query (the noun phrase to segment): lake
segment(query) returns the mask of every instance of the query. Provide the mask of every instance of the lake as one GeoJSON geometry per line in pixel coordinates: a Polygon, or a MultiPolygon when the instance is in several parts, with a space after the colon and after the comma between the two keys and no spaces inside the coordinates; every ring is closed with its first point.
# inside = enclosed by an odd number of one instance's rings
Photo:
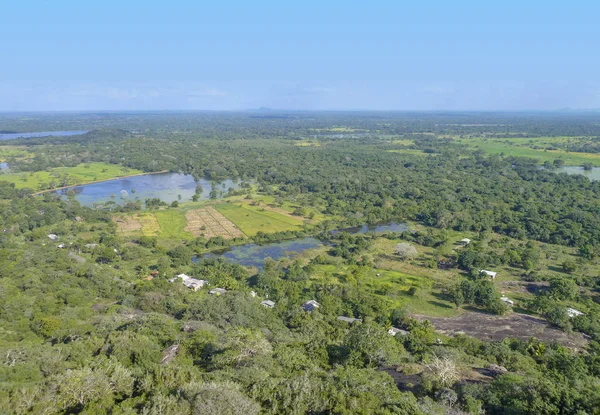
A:
{"type": "Polygon", "coordinates": [[[583,175],[589,178],[590,180],[595,181],[600,180],[600,167],[593,167],[592,170],[586,170],[582,167],[567,166],[560,168],[555,171],[561,173],[574,174],[578,174],[583,175]]]}
{"type": "Polygon", "coordinates": [[[323,244],[320,240],[310,237],[303,238],[271,243],[261,244],[257,244],[253,243],[231,247],[224,250],[211,252],[202,255],[193,259],[196,263],[199,259],[216,258],[223,258],[228,261],[239,265],[255,267],[262,271],[266,257],[277,261],[287,256],[293,256],[301,253],[309,249],[316,248],[323,244]]]}
{"type": "MultiPolygon", "coordinates": [[[[195,193],[197,184],[202,185],[202,192],[198,200],[209,200],[212,187],[211,182],[203,179],[196,181],[192,175],[173,173],[159,173],[142,175],[83,185],[57,191],[66,198],[69,191],[74,191],[76,200],[86,207],[110,201],[123,205],[128,202],[138,200],[143,201],[149,198],[159,198],[165,202],[170,203],[176,200],[189,201],[195,193]]],[[[222,197],[227,194],[229,188],[239,188],[239,181],[226,180],[217,184],[218,198],[222,197]]]]}
{"type": "Polygon", "coordinates": [[[75,130],[70,131],[59,131],[39,132],[17,133],[0,133],[0,140],[7,140],[21,138],[33,138],[53,136],[69,136],[86,134],[89,131],[75,130]]]}
{"type": "MultiPolygon", "coordinates": [[[[296,255],[300,254],[309,249],[313,249],[325,244],[324,242],[312,237],[303,238],[263,244],[252,243],[231,247],[223,250],[210,252],[194,258],[194,262],[207,258],[223,258],[228,261],[239,265],[255,267],[262,271],[265,258],[270,258],[276,261],[288,256],[292,257],[296,255]]],[[[348,232],[352,234],[363,234],[369,232],[402,232],[410,229],[407,223],[391,222],[385,224],[371,225],[364,225],[360,227],[341,229],[336,231],[332,231],[332,234],[343,232],[348,232]]]]}

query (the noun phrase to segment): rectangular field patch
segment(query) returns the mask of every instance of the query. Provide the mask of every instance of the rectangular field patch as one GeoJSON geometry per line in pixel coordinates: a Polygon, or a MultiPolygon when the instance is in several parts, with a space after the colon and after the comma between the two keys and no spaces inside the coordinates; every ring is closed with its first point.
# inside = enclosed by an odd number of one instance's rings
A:
{"type": "Polygon", "coordinates": [[[247,204],[222,204],[214,206],[216,209],[240,228],[247,236],[251,237],[255,235],[259,232],[267,233],[271,233],[294,230],[301,230],[303,222],[300,220],[274,212],[248,206],[247,204]]]}
{"type": "Polygon", "coordinates": [[[207,239],[218,236],[220,236],[226,239],[231,239],[235,237],[245,237],[244,233],[232,222],[211,206],[201,209],[190,210],[185,215],[187,220],[187,224],[185,231],[190,232],[194,237],[198,237],[202,236],[207,239]]]}
{"type": "Polygon", "coordinates": [[[127,216],[119,216],[113,217],[113,221],[116,223],[118,231],[119,232],[124,235],[135,234],[141,234],[145,236],[157,236],[161,231],[158,221],[154,215],[145,213],[147,214],[138,214],[127,216]]]}

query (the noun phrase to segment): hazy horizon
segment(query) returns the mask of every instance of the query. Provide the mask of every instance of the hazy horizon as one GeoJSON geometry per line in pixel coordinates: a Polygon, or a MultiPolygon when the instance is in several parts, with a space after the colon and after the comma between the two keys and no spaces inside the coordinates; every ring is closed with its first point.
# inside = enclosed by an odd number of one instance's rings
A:
{"type": "Polygon", "coordinates": [[[539,1],[523,2],[509,1],[497,6],[468,1],[448,3],[431,1],[424,5],[405,5],[384,1],[366,7],[334,1],[324,5],[314,2],[283,4],[265,1],[249,5],[236,1],[207,5],[186,1],[167,6],[137,1],[122,3],[110,0],[97,5],[67,1],[51,4],[40,1],[4,5],[0,36],[8,40],[0,45],[0,53],[9,59],[0,68],[0,111],[63,111],[192,110],[241,111],[262,107],[280,110],[425,111],[553,111],[563,109],[592,110],[600,108],[600,58],[593,53],[600,38],[600,29],[594,20],[600,6],[590,3],[554,5],[539,1]]]}

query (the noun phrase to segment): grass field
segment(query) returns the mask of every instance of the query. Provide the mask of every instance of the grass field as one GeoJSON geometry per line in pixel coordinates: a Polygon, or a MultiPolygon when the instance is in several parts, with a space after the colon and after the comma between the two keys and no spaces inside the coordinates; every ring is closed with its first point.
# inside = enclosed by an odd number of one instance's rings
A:
{"type": "Polygon", "coordinates": [[[395,149],[391,150],[387,150],[387,152],[394,153],[407,154],[419,156],[427,156],[431,155],[430,153],[426,153],[421,150],[413,149],[395,149]]]}
{"type": "Polygon", "coordinates": [[[322,145],[317,141],[299,141],[294,143],[294,145],[300,147],[319,147],[322,145]]]}
{"type": "Polygon", "coordinates": [[[356,289],[368,294],[377,296],[385,300],[390,308],[406,307],[412,313],[443,317],[450,317],[457,314],[456,308],[449,302],[440,298],[432,291],[433,281],[425,276],[416,276],[393,270],[378,268],[372,268],[367,271],[354,276],[347,265],[335,264],[337,265],[316,265],[312,278],[316,280],[325,281],[329,284],[343,284],[352,283],[356,289]],[[412,296],[409,291],[413,286],[416,291],[412,296]]]}
{"type": "Polygon", "coordinates": [[[302,221],[285,215],[267,210],[263,210],[259,207],[255,207],[241,203],[239,204],[224,204],[214,205],[215,209],[221,213],[228,219],[234,223],[242,232],[248,236],[255,236],[258,232],[271,233],[292,230],[299,230],[303,223],[302,221]]]}
{"type": "Polygon", "coordinates": [[[480,149],[490,154],[504,154],[505,156],[528,157],[537,159],[541,162],[547,161],[551,162],[557,159],[563,160],[565,165],[570,166],[580,166],[585,163],[590,163],[600,167],[600,154],[594,153],[584,153],[568,152],[564,150],[548,150],[541,148],[531,148],[534,147],[545,147],[550,146],[554,143],[565,143],[568,137],[556,137],[554,138],[542,137],[538,139],[524,138],[497,139],[481,138],[463,139],[455,140],[470,147],[480,149]]]}
{"type": "Polygon", "coordinates": [[[30,188],[34,190],[40,190],[49,189],[66,185],[82,184],[100,180],[106,180],[124,176],[142,173],[141,171],[117,165],[97,162],[83,164],[73,167],[64,167],[54,168],[50,171],[28,172],[4,174],[0,175],[0,180],[8,181],[15,184],[16,188],[30,188]]]}
{"type": "Polygon", "coordinates": [[[4,162],[10,157],[24,158],[28,158],[33,157],[33,153],[27,152],[26,147],[16,146],[0,146],[0,162],[4,162]]]}
{"type": "MultiPolygon", "coordinates": [[[[273,196],[263,195],[254,195],[252,201],[243,200],[244,203],[259,202],[261,207],[265,207],[266,210],[272,210],[274,211],[281,210],[282,213],[288,214],[292,214],[299,205],[289,201],[284,201],[281,207],[274,208],[274,202],[275,198],[273,196]]],[[[319,208],[309,207],[305,207],[307,214],[314,213],[314,218],[309,222],[314,223],[319,222],[328,218],[328,216],[320,212],[320,209],[324,208],[324,205],[319,208]]]]}
{"type": "Polygon", "coordinates": [[[156,218],[160,227],[160,238],[169,239],[192,239],[193,235],[189,232],[185,231],[187,224],[187,222],[184,211],[177,209],[169,209],[167,210],[157,211],[152,213],[156,218]]]}

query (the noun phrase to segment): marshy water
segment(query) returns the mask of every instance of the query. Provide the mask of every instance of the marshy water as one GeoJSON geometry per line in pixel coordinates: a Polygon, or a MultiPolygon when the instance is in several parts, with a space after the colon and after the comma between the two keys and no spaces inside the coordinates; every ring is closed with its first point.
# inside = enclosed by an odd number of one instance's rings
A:
{"type": "MultiPolygon", "coordinates": [[[[318,248],[326,243],[313,237],[300,238],[278,242],[261,244],[251,243],[232,247],[217,251],[210,252],[194,258],[194,263],[202,259],[213,258],[222,258],[230,262],[240,265],[254,267],[262,271],[265,258],[270,258],[276,261],[286,257],[294,257],[310,249],[318,248]]],[[[332,231],[333,235],[343,232],[348,232],[352,234],[363,234],[369,232],[381,233],[388,232],[401,232],[409,230],[409,226],[405,223],[391,221],[383,224],[373,225],[364,225],[360,227],[348,228],[332,231]]]]}
{"type": "Polygon", "coordinates": [[[590,170],[585,170],[583,167],[567,166],[556,170],[557,172],[561,173],[574,174],[578,174],[583,175],[587,177],[591,180],[594,181],[600,180],[600,167],[594,167],[590,170]]]}
{"type": "MultiPolygon", "coordinates": [[[[199,200],[205,200],[210,199],[213,192],[213,183],[203,179],[197,180],[191,175],[175,173],[160,173],[156,174],[147,174],[88,184],[61,190],[57,192],[67,198],[70,193],[83,205],[90,206],[111,201],[121,205],[138,200],[143,201],[150,198],[157,198],[168,203],[175,201],[189,201],[195,195],[197,186],[201,186],[202,191],[199,195],[199,200]]],[[[220,198],[226,195],[231,187],[235,189],[239,187],[239,181],[227,180],[216,184],[214,190],[214,196],[220,198]]]]}

